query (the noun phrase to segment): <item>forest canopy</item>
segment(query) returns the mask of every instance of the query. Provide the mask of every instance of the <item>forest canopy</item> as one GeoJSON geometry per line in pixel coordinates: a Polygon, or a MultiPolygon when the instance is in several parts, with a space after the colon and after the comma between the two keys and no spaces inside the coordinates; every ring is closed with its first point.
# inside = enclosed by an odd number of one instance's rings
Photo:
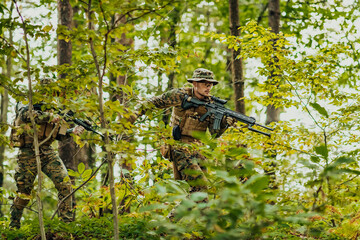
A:
{"type": "Polygon", "coordinates": [[[1,97],[0,122],[0,237],[6,239],[290,239],[357,239],[360,234],[359,205],[358,201],[360,128],[358,122],[360,115],[359,101],[360,5],[358,0],[337,1],[273,0],[251,1],[188,0],[184,1],[156,0],[109,1],[97,0],[45,0],[29,1],[5,0],[0,5],[0,91],[1,97]],[[188,181],[175,180],[171,162],[161,155],[162,145],[176,145],[169,125],[171,109],[138,109],[145,100],[176,88],[191,86],[187,81],[198,67],[211,70],[219,84],[213,87],[211,94],[227,101],[226,108],[255,118],[256,122],[274,129],[269,137],[249,130],[244,123],[238,122],[217,139],[209,131],[195,135],[203,144],[187,144],[187,149],[203,154],[209,186],[207,191],[191,193],[188,181]],[[43,173],[37,178],[22,219],[22,228],[15,230],[9,228],[11,206],[17,195],[14,178],[19,148],[12,145],[10,137],[19,104],[32,105],[41,103],[56,111],[72,128],[80,121],[92,127],[83,133],[51,144],[64,163],[69,175],[64,181],[71,182],[73,193],[70,197],[74,203],[73,223],[64,223],[57,217],[58,201],[55,186],[43,173]],[[145,113],[134,122],[129,120],[141,110],[145,113]],[[175,219],[166,217],[175,210],[175,219]],[[51,79],[50,84],[42,84],[43,79],[51,79]]]}

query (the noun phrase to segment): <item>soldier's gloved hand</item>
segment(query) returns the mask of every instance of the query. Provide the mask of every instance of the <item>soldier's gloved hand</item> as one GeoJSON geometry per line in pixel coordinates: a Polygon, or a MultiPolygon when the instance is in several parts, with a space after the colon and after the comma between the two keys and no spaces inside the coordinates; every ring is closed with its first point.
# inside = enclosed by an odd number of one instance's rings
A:
{"type": "Polygon", "coordinates": [[[226,123],[229,125],[227,126],[234,126],[237,121],[236,119],[232,118],[233,117],[226,116],[225,121],[226,119],[226,123]]]}
{"type": "Polygon", "coordinates": [[[78,135],[82,134],[85,129],[84,128],[84,127],[78,125],[73,129],[73,133],[77,135],[78,135]]]}
{"type": "Polygon", "coordinates": [[[56,114],[55,115],[51,114],[50,115],[52,118],[51,123],[58,123],[60,120],[60,116],[56,114]]]}

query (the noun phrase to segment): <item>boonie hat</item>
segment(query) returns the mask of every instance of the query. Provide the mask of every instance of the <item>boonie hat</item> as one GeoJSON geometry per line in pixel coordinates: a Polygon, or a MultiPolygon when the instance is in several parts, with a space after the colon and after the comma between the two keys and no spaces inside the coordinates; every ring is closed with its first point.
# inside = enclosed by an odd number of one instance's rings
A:
{"type": "Polygon", "coordinates": [[[217,85],[218,83],[218,81],[214,79],[214,75],[212,71],[202,68],[197,68],[193,73],[193,74],[192,78],[186,80],[191,83],[194,82],[205,81],[213,83],[213,85],[217,85]]]}

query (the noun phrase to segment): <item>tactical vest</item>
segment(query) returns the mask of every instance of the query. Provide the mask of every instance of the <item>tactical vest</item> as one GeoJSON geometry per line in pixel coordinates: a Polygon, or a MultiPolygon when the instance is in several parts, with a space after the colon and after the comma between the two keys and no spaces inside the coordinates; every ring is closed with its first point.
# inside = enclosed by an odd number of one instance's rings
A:
{"type": "MultiPolygon", "coordinates": [[[[197,140],[193,136],[193,132],[206,132],[206,131],[210,124],[210,119],[208,118],[201,122],[199,121],[200,117],[206,113],[207,111],[204,106],[200,106],[196,108],[192,108],[185,110],[180,106],[175,106],[173,109],[171,119],[171,126],[173,127],[180,126],[181,137],[180,141],[187,142],[194,142],[197,140]]],[[[184,88],[184,93],[190,96],[193,96],[193,88],[184,88]]]]}
{"type": "MultiPolygon", "coordinates": [[[[31,130],[32,126],[30,122],[23,121],[24,117],[22,116],[29,110],[26,108],[21,108],[20,110],[16,109],[16,117],[13,123],[13,126],[11,132],[10,139],[12,147],[22,147],[32,145],[34,140],[33,134],[31,130]]],[[[40,144],[44,139],[49,139],[43,144],[48,146],[55,140],[58,135],[66,135],[67,127],[66,123],[61,124],[57,123],[58,124],[48,123],[37,124],[38,128],[38,139],[40,144]]],[[[38,114],[38,111],[34,110],[34,115],[38,114]]]]}

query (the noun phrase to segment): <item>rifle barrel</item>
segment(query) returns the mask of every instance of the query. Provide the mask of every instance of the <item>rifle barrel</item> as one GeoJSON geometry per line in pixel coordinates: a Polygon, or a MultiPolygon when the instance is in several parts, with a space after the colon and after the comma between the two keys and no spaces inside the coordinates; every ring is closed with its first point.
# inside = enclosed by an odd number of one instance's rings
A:
{"type": "Polygon", "coordinates": [[[264,132],[254,128],[250,127],[248,127],[248,129],[254,132],[255,132],[265,135],[269,137],[271,137],[271,134],[269,133],[264,132]]]}
{"type": "Polygon", "coordinates": [[[266,129],[272,131],[275,129],[273,128],[272,128],[256,123],[255,124],[255,125],[266,129]]]}

